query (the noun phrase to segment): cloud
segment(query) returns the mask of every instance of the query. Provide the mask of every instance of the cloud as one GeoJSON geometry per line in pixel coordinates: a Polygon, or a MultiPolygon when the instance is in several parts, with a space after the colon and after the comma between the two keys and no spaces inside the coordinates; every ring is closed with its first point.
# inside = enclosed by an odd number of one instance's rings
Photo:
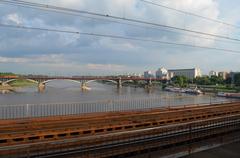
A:
{"type": "Polygon", "coordinates": [[[4,16],[3,22],[4,20],[4,23],[9,24],[15,24],[19,25],[23,23],[23,21],[21,17],[16,13],[10,13],[12,14],[8,14],[5,18],[4,16]]]}
{"type": "Polygon", "coordinates": [[[0,63],[25,63],[29,61],[28,59],[24,58],[16,58],[2,57],[0,55],[0,63]]]}
{"type": "Polygon", "coordinates": [[[95,70],[99,70],[114,71],[124,71],[126,67],[123,65],[109,64],[87,64],[87,68],[90,69],[95,70]]]}
{"type": "MultiPolygon", "coordinates": [[[[212,65],[211,60],[205,60],[205,58],[213,59],[215,62],[211,69],[215,66],[219,69],[223,65],[230,69],[236,65],[240,66],[238,60],[226,54],[217,55],[218,51],[207,51],[203,49],[195,49],[155,43],[97,37],[41,31],[25,30],[18,30],[6,28],[0,28],[0,60],[1,68],[8,67],[11,63],[12,72],[19,68],[19,64],[26,67],[23,71],[38,71],[42,72],[44,67],[44,72],[57,71],[69,71],[82,73],[87,71],[100,74],[104,72],[131,71],[141,72],[145,69],[155,69],[163,66],[172,68],[177,67],[192,67],[196,66],[206,69],[206,65],[212,65]],[[221,61],[219,64],[215,61],[221,61]]],[[[0,12],[1,16],[0,21],[2,23],[67,30],[84,32],[109,34],[139,38],[144,38],[213,47],[219,47],[238,50],[240,45],[221,43],[214,39],[210,40],[198,39],[194,37],[188,37],[181,34],[167,32],[160,29],[149,28],[149,26],[138,27],[88,18],[84,18],[77,16],[68,15],[52,12],[47,12],[5,5],[0,5],[0,12]]],[[[186,15],[178,13],[159,7],[147,4],[137,0],[70,0],[46,1],[33,0],[30,2],[44,3],[64,7],[101,13],[123,17],[137,19],[151,22],[179,27],[204,32],[229,36],[240,34],[234,28],[227,28],[222,25],[186,15]]],[[[154,0],[154,2],[159,3],[182,10],[187,11],[218,20],[224,15],[226,21],[229,18],[231,23],[237,23],[240,19],[235,15],[233,19],[232,13],[236,13],[238,10],[231,7],[231,16],[226,12],[223,13],[224,8],[228,7],[226,2],[211,0],[203,0],[199,1],[189,0],[166,0],[160,1],[154,0]]]]}
{"type": "Polygon", "coordinates": [[[35,55],[24,57],[6,57],[0,56],[0,63],[59,63],[65,61],[63,55],[61,54],[52,54],[48,55],[35,55]]]}

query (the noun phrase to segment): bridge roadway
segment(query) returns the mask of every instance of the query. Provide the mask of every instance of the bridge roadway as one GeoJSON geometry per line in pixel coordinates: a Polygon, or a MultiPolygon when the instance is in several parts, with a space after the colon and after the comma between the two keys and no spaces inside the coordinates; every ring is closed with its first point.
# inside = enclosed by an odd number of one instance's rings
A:
{"type": "Polygon", "coordinates": [[[38,84],[38,88],[40,92],[44,91],[45,87],[45,85],[49,82],[57,80],[66,80],[78,83],[80,83],[82,89],[88,89],[87,84],[87,83],[95,81],[108,81],[113,83],[117,85],[118,88],[121,88],[123,83],[128,82],[141,81],[145,81],[147,86],[151,86],[152,85],[152,81],[165,81],[164,79],[156,78],[152,78],[134,77],[96,77],[98,76],[94,77],[63,77],[65,76],[59,77],[52,77],[44,76],[46,77],[28,76],[22,77],[16,76],[0,76],[0,85],[2,85],[6,87],[9,83],[14,81],[17,80],[27,80],[34,83],[38,84]]]}
{"type": "Polygon", "coordinates": [[[213,105],[180,107],[168,108],[152,109],[140,111],[97,113],[95,114],[66,116],[39,118],[32,118],[13,120],[0,120],[0,155],[4,157],[9,156],[15,157],[38,156],[48,157],[56,155],[61,155],[73,151],[77,152],[80,156],[85,157],[86,153],[90,157],[96,157],[94,154],[103,152],[102,156],[98,154],[97,157],[114,156],[114,154],[124,154],[124,152],[129,152],[139,150],[146,146],[139,146],[139,144],[146,143],[155,139],[162,139],[166,141],[161,141],[162,145],[169,145],[183,141],[190,141],[198,138],[226,132],[232,131],[239,127],[240,111],[240,102],[232,102],[234,103],[217,104],[213,105]],[[131,144],[127,150],[119,150],[119,147],[128,146],[127,144],[131,144]],[[111,151],[116,147],[116,152],[111,151]],[[134,148],[137,144],[138,146],[134,148]]]}

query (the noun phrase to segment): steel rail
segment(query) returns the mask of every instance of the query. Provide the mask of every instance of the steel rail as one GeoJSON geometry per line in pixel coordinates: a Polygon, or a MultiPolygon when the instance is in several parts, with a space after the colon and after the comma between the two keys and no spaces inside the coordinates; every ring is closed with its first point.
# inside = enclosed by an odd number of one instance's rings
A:
{"type": "MultiPolygon", "coordinates": [[[[167,117],[163,115],[164,116],[160,115],[159,116],[155,115],[146,117],[148,118],[143,118],[137,117],[135,118],[132,116],[131,120],[119,120],[112,122],[108,122],[110,121],[103,120],[103,122],[97,122],[90,125],[92,126],[86,126],[86,123],[82,124],[77,122],[74,123],[70,122],[59,124],[65,127],[61,128],[60,129],[59,125],[53,125],[45,127],[46,128],[51,128],[55,130],[53,131],[60,130],[64,131],[68,130],[69,131],[74,130],[73,128],[75,125],[78,129],[95,128],[93,129],[103,128],[95,125],[101,124],[101,126],[105,125],[105,128],[110,128],[109,124],[113,124],[115,126],[121,126],[123,125],[122,121],[124,124],[128,124],[128,126],[135,126],[137,125],[136,120],[138,120],[139,118],[138,124],[146,123],[157,122],[154,120],[161,120],[161,121],[174,123],[182,122],[181,119],[186,118],[186,122],[190,117],[194,116],[194,120],[197,119],[203,119],[203,116],[206,116],[211,114],[211,117],[222,115],[223,116],[232,113],[232,112],[239,113],[240,109],[237,107],[233,108],[227,107],[227,109],[218,110],[214,110],[214,112],[209,111],[209,110],[206,112],[202,111],[198,111],[194,112],[194,111],[183,113],[182,113],[178,117],[178,113],[168,114],[167,113],[167,117]],[[180,120],[177,122],[175,122],[175,120],[180,120]],[[168,121],[171,120],[173,121],[168,121]],[[70,126],[71,128],[68,127],[70,126]]],[[[41,126],[37,124],[35,125],[31,125],[31,127],[27,128],[27,126],[23,126],[22,128],[16,128],[16,127],[12,129],[20,131],[20,130],[24,130],[24,136],[28,133],[39,132],[43,133],[44,132],[50,132],[50,134],[53,130],[44,131],[44,126],[41,126]],[[35,128],[33,127],[38,126],[40,127],[35,128]]],[[[9,135],[12,134],[18,134],[20,133],[16,131],[12,132],[11,132],[10,128],[9,130],[3,129],[7,127],[4,127],[0,128],[2,130],[0,135],[6,133],[9,135]]],[[[168,124],[166,123],[165,123],[161,125],[168,124]]]]}
{"type": "MultiPolygon", "coordinates": [[[[141,117],[142,120],[145,117],[149,118],[151,116],[156,116],[161,115],[163,119],[164,117],[165,119],[165,115],[169,116],[177,114],[183,112],[189,112],[190,109],[192,113],[193,112],[197,111],[195,112],[199,113],[201,109],[202,110],[208,110],[209,113],[211,109],[215,109],[220,108],[218,109],[230,108],[234,107],[238,108],[238,106],[235,106],[240,104],[236,103],[231,103],[233,104],[223,105],[219,105],[219,107],[215,106],[212,105],[207,107],[203,107],[199,106],[200,107],[186,108],[182,108],[171,110],[173,109],[169,109],[157,111],[155,109],[150,111],[147,111],[143,113],[143,111],[138,113],[127,113],[123,115],[117,113],[113,115],[102,115],[101,117],[97,116],[93,117],[95,118],[81,117],[74,117],[76,116],[68,117],[70,119],[61,118],[61,116],[59,120],[54,120],[54,121],[50,119],[48,120],[46,117],[46,122],[36,121],[38,122],[32,122],[34,121],[30,119],[29,121],[24,122],[20,122],[16,124],[9,123],[7,120],[6,125],[0,125],[0,127],[3,130],[9,127],[14,127],[14,128],[30,125],[32,126],[34,123],[38,123],[36,125],[40,127],[38,128],[42,128],[42,126],[54,123],[55,124],[62,124],[72,122],[70,123],[76,122],[78,123],[90,121],[95,122],[96,120],[100,122],[101,121],[105,121],[103,122],[109,121],[105,119],[111,119],[111,121],[121,118],[121,120],[128,119],[130,116],[131,114],[131,119],[133,119],[136,117],[141,117]]],[[[92,122],[87,122],[90,123],[92,122]]]]}
{"type": "Polygon", "coordinates": [[[6,127],[15,125],[20,124],[30,124],[36,121],[38,124],[45,123],[47,124],[53,121],[56,123],[58,122],[69,121],[73,121],[77,120],[78,121],[82,121],[95,120],[95,119],[99,120],[116,118],[120,118],[129,117],[129,115],[143,116],[155,113],[155,114],[159,114],[173,112],[180,112],[188,110],[192,110],[209,109],[221,106],[221,108],[227,106],[236,104],[240,104],[240,102],[228,102],[230,103],[218,104],[212,104],[208,106],[204,105],[188,105],[172,107],[166,107],[150,109],[146,109],[141,111],[136,111],[116,112],[96,113],[92,114],[82,115],[78,115],[58,116],[51,117],[37,118],[30,118],[14,120],[0,120],[0,126],[2,127],[6,127]]]}
{"type": "MultiPolygon", "coordinates": [[[[197,127],[199,128],[193,128],[192,132],[199,132],[203,130],[203,131],[208,130],[212,130],[210,129],[216,128],[230,126],[237,123],[238,125],[239,123],[239,119],[237,121],[233,121],[229,120],[227,120],[224,125],[224,122],[211,125],[206,128],[207,127],[201,127],[203,128],[197,127]],[[226,122],[227,122],[229,123],[226,124],[226,122]]],[[[156,130],[156,128],[152,128],[154,129],[144,129],[137,132],[142,132],[146,130],[156,130]]],[[[155,137],[147,140],[151,141],[155,139],[159,138],[160,137],[155,137]]],[[[200,122],[202,121],[194,121],[196,122],[191,122],[190,124],[200,122]]],[[[179,133],[190,132],[188,131],[183,131],[181,132],[177,132],[179,133]]],[[[92,139],[96,139],[97,136],[94,136],[92,139]]],[[[176,133],[171,133],[176,136],[177,136],[176,133]]],[[[63,143],[67,143],[67,141],[62,141],[63,143]]],[[[53,141],[52,143],[55,144],[57,143],[53,141]]],[[[190,125],[188,124],[190,123],[186,123],[185,125],[190,125]]],[[[124,133],[117,133],[121,135],[124,133]]],[[[173,135],[169,135],[170,138],[173,135]]],[[[38,143],[34,145],[39,145],[39,143],[38,143]]],[[[86,139],[90,139],[91,138],[84,138],[86,139]]],[[[108,134],[107,137],[110,137],[108,134]]],[[[73,142],[75,141],[71,141],[69,142],[73,142]]],[[[24,146],[20,146],[21,148],[24,146]]],[[[138,142],[139,144],[140,139],[138,142]]],[[[172,125],[168,126],[171,127],[171,126],[172,125]]],[[[129,132],[126,133],[129,134],[129,132]]],[[[126,145],[126,144],[127,143],[123,144],[126,145]]],[[[96,149],[97,148],[93,149],[96,150],[96,149]]],[[[132,143],[134,142],[129,142],[132,143]]],[[[239,118],[239,114],[238,117],[239,118]]],[[[213,120],[212,118],[211,120],[213,120]]],[[[216,118],[215,120],[217,120],[216,118]]],[[[206,120],[205,122],[207,122],[206,120]]],[[[182,125],[184,125],[183,123],[182,125]]],[[[179,126],[181,126],[180,124],[179,126]]],[[[141,141],[143,141],[142,139],[141,141]]],[[[30,145],[29,147],[31,147],[30,145]]],[[[112,145],[111,146],[112,148],[112,145]]]]}
{"type": "MultiPolygon", "coordinates": [[[[56,135],[56,134],[62,133],[62,132],[66,133],[66,128],[62,129],[63,131],[58,131],[58,133],[57,132],[54,132],[54,133],[52,131],[45,131],[45,132],[50,134],[51,132],[56,135]]],[[[76,130],[75,131],[73,129],[68,129],[70,132],[75,132],[76,130]],[[69,130],[72,130],[72,131],[69,130]]],[[[34,131],[30,132],[30,135],[33,135],[34,133],[33,133],[34,131]]],[[[24,132],[23,135],[26,135],[27,134],[27,132],[24,132]]],[[[37,131],[41,133],[43,133],[44,131],[37,131]]],[[[148,122],[149,123],[149,127],[151,125],[151,122],[148,122]]],[[[21,135],[17,137],[21,137],[21,135]]],[[[94,129],[97,130],[97,128],[94,129]]],[[[54,129],[54,130],[57,130],[57,129],[54,129]]],[[[238,111],[239,112],[239,110],[238,111]]],[[[217,116],[217,115],[216,116],[217,116]]],[[[186,120],[187,121],[187,120],[186,120]]],[[[143,123],[144,123],[144,122],[143,123]]],[[[145,122],[146,123],[146,122],[145,122]]],[[[135,125],[136,125],[136,124],[135,125]]],[[[133,125],[132,125],[133,126],[133,125]]],[[[9,134],[8,134],[9,135],[9,134]]],[[[39,134],[40,135],[40,134],[39,134]]],[[[8,136],[9,137],[9,136],[8,136]]],[[[16,137],[16,136],[15,137],[16,137]]],[[[23,136],[22,136],[23,137],[23,136]]],[[[25,137],[26,137],[26,136],[25,137]]],[[[13,139],[14,139],[14,138],[13,139]]]]}
{"type": "MultiPolygon", "coordinates": [[[[177,127],[184,126],[191,124],[203,124],[210,121],[216,121],[222,119],[229,119],[233,118],[238,117],[240,116],[240,114],[235,115],[229,116],[227,118],[225,117],[219,117],[203,120],[192,121],[183,123],[175,124],[166,125],[164,126],[152,127],[141,129],[137,129],[130,131],[123,131],[112,133],[107,133],[99,135],[95,135],[82,137],[76,138],[68,138],[60,140],[57,140],[45,141],[45,143],[50,142],[54,143],[55,144],[62,141],[67,142],[67,140],[71,140],[69,141],[76,140],[82,140],[80,141],[87,140],[91,140],[89,139],[96,140],[98,138],[102,138],[104,135],[105,137],[106,138],[114,136],[119,136],[125,134],[130,135],[128,134],[140,132],[142,133],[146,131],[148,132],[149,131],[160,129],[165,129],[177,127]]],[[[37,142],[35,143],[28,143],[31,144],[38,144],[42,142],[37,142]]],[[[24,144],[27,145],[29,144],[24,144]]],[[[24,145],[19,145],[22,146],[24,145]]]]}
{"type": "MultiPolygon", "coordinates": [[[[28,135],[28,132],[23,133],[22,135],[14,134],[11,137],[11,134],[7,133],[7,136],[2,136],[2,139],[16,139],[20,138],[22,139],[27,138],[29,139],[33,137],[34,136],[38,136],[39,138],[45,135],[59,135],[64,134],[66,138],[70,136],[66,134],[69,133],[70,135],[71,131],[73,133],[79,130],[69,129],[67,131],[65,127],[64,130],[60,131],[58,131],[55,128],[56,132],[50,131],[38,131],[39,133],[30,132],[28,135]]],[[[150,123],[152,122],[144,122],[142,124],[143,126],[137,128],[144,128],[149,127],[154,125],[150,123]],[[147,123],[147,126],[145,126],[146,124],[147,123]]],[[[130,129],[126,129],[129,125],[122,126],[126,128],[121,128],[127,130],[132,130],[136,129],[136,126],[140,124],[133,124],[129,126],[133,127],[130,129]],[[134,127],[135,125],[135,129],[134,127]]],[[[27,140],[23,142],[14,142],[17,143],[27,143],[27,140]]],[[[80,131],[79,133],[79,137],[83,136],[85,135],[80,134],[80,131]]],[[[189,122],[190,119],[189,119],[184,122],[189,122]]],[[[102,131],[102,132],[98,134],[105,133],[107,133],[102,131]]],[[[161,125],[163,126],[168,124],[167,123],[165,124],[161,125]]],[[[115,132],[118,130],[113,130],[113,132],[115,132]]],[[[205,120],[201,119],[199,120],[203,121],[205,120]]],[[[95,131],[99,129],[95,128],[95,131]]],[[[175,124],[173,123],[168,123],[170,124],[175,124]]],[[[180,123],[182,122],[178,122],[176,123],[180,123]]],[[[32,142],[29,140],[28,142],[32,142]]],[[[235,111],[234,113],[236,114],[235,111]]],[[[220,115],[215,115],[218,116],[220,115]]],[[[96,134],[98,133],[93,133],[96,134]]],[[[155,126],[157,126],[156,124],[155,126]]],[[[38,141],[40,141],[39,139],[38,141]]],[[[42,139],[41,141],[43,141],[42,139]]],[[[117,126],[116,127],[117,129],[117,126]]]]}

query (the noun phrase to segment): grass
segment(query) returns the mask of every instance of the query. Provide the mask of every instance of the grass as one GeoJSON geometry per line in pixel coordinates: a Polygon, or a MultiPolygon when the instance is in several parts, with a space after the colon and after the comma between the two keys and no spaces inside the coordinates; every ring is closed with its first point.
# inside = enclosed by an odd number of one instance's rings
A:
{"type": "Polygon", "coordinates": [[[34,86],[37,84],[26,80],[16,80],[8,84],[14,87],[29,87],[34,86]]]}

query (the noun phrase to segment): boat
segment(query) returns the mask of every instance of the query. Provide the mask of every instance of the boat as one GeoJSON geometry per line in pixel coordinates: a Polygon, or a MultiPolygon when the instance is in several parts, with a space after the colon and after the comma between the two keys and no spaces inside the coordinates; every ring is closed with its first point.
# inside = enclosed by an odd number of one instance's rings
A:
{"type": "Polygon", "coordinates": [[[166,87],[165,90],[167,91],[174,92],[183,93],[183,89],[182,88],[172,87],[166,87]]]}
{"type": "Polygon", "coordinates": [[[199,95],[204,93],[200,90],[196,88],[194,89],[187,89],[186,88],[185,93],[199,95]]]}
{"type": "Polygon", "coordinates": [[[166,87],[165,90],[167,91],[181,93],[195,94],[196,95],[203,94],[201,90],[200,92],[200,90],[196,88],[194,89],[186,88],[182,88],[170,87],[166,87]]]}
{"type": "Polygon", "coordinates": [[[218,91],[217,96],[221,97],[234,98],[239,98],[240,100],[240,93],[227,93],[223,92],[219,92],[218,91]]]}

